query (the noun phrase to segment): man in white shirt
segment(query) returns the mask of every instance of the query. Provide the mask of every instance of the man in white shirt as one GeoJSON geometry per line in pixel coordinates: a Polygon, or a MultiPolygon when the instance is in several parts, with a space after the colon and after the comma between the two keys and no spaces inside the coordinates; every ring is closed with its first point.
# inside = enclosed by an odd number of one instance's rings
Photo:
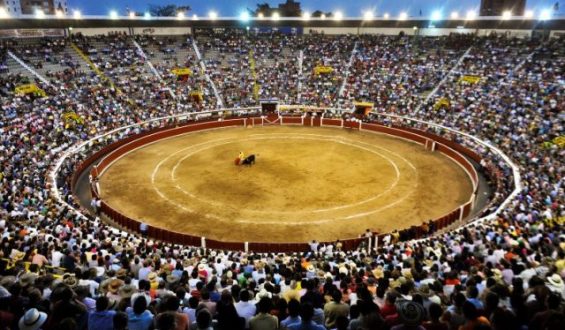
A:
{"type": "Polygon", "coordinates": [[[245,328],[249,330],[249,321],[256,313],[256,308],[255,304],[249,302],[250,295],[248,290],[244,289],[239,294],[240,301],[235,304],[236,310],[239,316],[245,318],[245,328]]]}

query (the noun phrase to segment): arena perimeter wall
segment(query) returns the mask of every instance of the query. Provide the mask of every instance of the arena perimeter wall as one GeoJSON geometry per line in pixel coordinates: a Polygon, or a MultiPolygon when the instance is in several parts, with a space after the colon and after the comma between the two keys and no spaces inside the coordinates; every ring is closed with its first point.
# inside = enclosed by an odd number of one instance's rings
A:
{"type": "MultiPolygon", "coordinates": [[[[205,121],[192,121],[176,127],[165,127],[134,135],[109,145],[100,150],[81,163],[72,178],[72,186],[74,187],[81,173],[102,157],[104,157],[97,165],[92,167],[90,174],[94,181],[115,161],[124,155],[133,150],[162,139],[191,132],[215,128],[255,125],[273,125],[330,126],[348,129],[357,129],[387,134],[412,141],[422,145],[428,150],[442,153],[460,165],[467,173],[473,185],[473,194],[469,201],[440,218],[433,220],[437,231],[469,215],[474,205],[479,180],[478,175],[474,167],[465,156],[479,163],[481,158],[472,151],[454,142],[427,132],[415,129],[403,127],[385,126],[373,123],[365,123],[340,119],[329,119],[311,116],[297,117],[274,116],[272,117],[255,117],[205,121]]],[[[148,236],[155,239],[173,243],[215,249],[263,252],[299,252],[306,251],[309,247],[307,243],[226,242],[208,239],[184,233],[176,232],[148,225],[148,236]]],[[[116,223],[130,231],[139,232],[140,222],[118,212],[105,202],[101,200],[101,211],[116,223]]],[[[342,240],[344,250],[356,249],[367,238],[355,238],[342,240]]],[[[410,231],[410,237],[416,239],[421,238],[426,234],[422,226],[413,226],[401,231],[410,231]]],[[[90,186],[93,196],[99,197],[94,186],[90,186]]],[[[384,236],[388,233],[373,233],[379,236],[384,236]]]]}

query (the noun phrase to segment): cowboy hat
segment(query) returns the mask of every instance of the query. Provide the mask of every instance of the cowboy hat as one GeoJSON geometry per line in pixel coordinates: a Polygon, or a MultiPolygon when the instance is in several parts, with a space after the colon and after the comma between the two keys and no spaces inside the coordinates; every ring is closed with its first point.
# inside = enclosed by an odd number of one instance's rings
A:
{"type": "Polygon", "coordinates": [[[148,275],[148,279],[151,283],[152,282],[157,280],[157,274],[154,272],[150,272],[148,275]]]}
{"type": "Polygon", "coordinates": [[[63,275],[63,280],[62,282],[72,288],[76,287],[78,285],[78,281],[75,275],[73,274],[68,273],[63,275]]]}
{"type": "Polygon", "coordinates": [[[565,286],[565,285],[562,279],[559,275],[560,274],[555,273],[550,277],[547,278],[547,281],[553,286],[557,288],[564,288],[565,286]]]}
{"type": "Polygon", "coordinates": [[[45,322],[47,318],[47,314],[39,311],[35,308],[31,308],[19,319],[18,325],[20,330],[35,330],[40,328],[45,322]]]}
{"type": "Polygon", "coordinates": [[[412,327],[420,325],[420,324],[423,319],[425,314],[425,310],[423,306],[418,303],[411,301],[402,301],[396,304],[397,311],[401,321],[406,326],[412,327]]]}
{"type": "Polygon", "coordinates": [[[175,283],[179,281],[179,277],[175,275],[171,274],[166,276],[166,282],[170,284],[171,284],[175,283]]]}
{"type": "Polygon", "coordinates": [[[126,277],[127,275],[127,271],[124,269],[123,268],[119,269],[116,273],[116,277],[122,279],[126,277]]]}
{"type": "Polygon", "coordinates": [[[116,294],[123,283],[124,282],[118,279],[112,279],[109,284],[108,289],[108,291],[114,294],[116,294]]]}
{"type": "Polygon", "coordinates": [[[131,285],[125,285],[119,288],[118,293],[122,298],[131,298],[131,297],[136,291],[135,287],[131,285]]]}
{"type": "Polygon", "coordinates": [[[307,272],[311,272],[311,273],[315,272],[315,268],[314,265],[310,264],[307,266],[307,272]]]}

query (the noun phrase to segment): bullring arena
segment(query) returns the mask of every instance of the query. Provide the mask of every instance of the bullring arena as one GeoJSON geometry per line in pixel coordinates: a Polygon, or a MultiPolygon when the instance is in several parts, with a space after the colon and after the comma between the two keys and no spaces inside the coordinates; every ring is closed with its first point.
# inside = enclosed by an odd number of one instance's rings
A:
{"type": "Polygon", "coordinates": [[[356,237],[367,229],[383,232],[406,228],[443,215],[467,201],[472,194],[472,186],[466,173],[455,163],[442,154],[429,152],[420,145],[386,135],[333,128],[265,127],[258,126],[254,128],[231,128],[194,132],[159,141],[126,154],[112,164],[100,178],[101,198],[121,213],[162,228],[228,241],[283,242],[305,242],[315,239],[325,241],[356,237]],[[258,154],[255,166],[234,166],[233,159],[240,150],[258,154]]]}

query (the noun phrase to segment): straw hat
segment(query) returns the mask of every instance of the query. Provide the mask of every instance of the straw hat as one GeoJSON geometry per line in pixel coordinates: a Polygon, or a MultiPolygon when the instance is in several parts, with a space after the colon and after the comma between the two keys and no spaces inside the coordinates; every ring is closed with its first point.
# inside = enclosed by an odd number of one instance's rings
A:
{"type": "Polygon", "coordinates": [[[311,273],[315,272],[315,268],[314,265],[310,264],[307,266],[307,272],[311,272],[311,273]]]}
{"type": "Polygon", "coordinates": [[[157,274],[154,272],[150,272],[148,275],[148,279],[151,283],[152,282],[157,280],[157,274]]]}
{"type": "Polygon", "coordinates": [[[171,284],[175,283],[179,281],[179,277],[175,275],[171,274],[166,276],[166,282],[170,284],[171,284]]]}
{"type": "Polygon", "coordinates": [[[62,282],[72,288],[76,287],[78,285],[78,281],[75,275],[73,274],[67,273],[63,275],[63,280],[62,282]]]}
{"type": "Polygon", "coordinates": [[[125,285],[119,288],[118,293],[122,298],[131,298],[131,297],[136,291],[135,287],[131,285],[125,285]]]}
{"type": "Polygon", "coordinates": [[[562,290],[565,286],[565,285],[562,279],[559,274],[556,273],[552,275],[553,276],[547,278],[547,281],[554,287],[562,290]]]}
{"type": "Polygon", "coordinates": [[[260,299],[265,297],[270,299],[272,298],[272,294],[265,289],[261,289],[257,294],[255,298],[257,300],[255,301],[259,301],[262,300],[260,299]]]}
{"type": "Polygon", "coordinates": [[[123,281],[122,281],[118,279],[112,279],[109,284],[108,289],[108,291],[114,294],[116,294],[121,286],[123,285],[123,281]]]}
{"type": "Polygon", "coordinates": [[[36,308],[32,308],[25,313],[19,320],[18,325],[20,330],[35,330],[41,328],[45,322],[47,318],[47,314],[43,312],[38,311],[36,308]]]}
{"type": "Polygon", "coordinates": [[[28,272],[28,273],[23,274],[20,278],[19,281],[22,287],[26,287],[30,285],[33,285],[38,276],[37,274],[28,272]]]}
{"type": "Polygon", "coordinates": [[[127,275],[127,271],[124,269],[122,268],[118,270],[116,274],[116,277],[121,279],[126,277],[127,275]]]}

